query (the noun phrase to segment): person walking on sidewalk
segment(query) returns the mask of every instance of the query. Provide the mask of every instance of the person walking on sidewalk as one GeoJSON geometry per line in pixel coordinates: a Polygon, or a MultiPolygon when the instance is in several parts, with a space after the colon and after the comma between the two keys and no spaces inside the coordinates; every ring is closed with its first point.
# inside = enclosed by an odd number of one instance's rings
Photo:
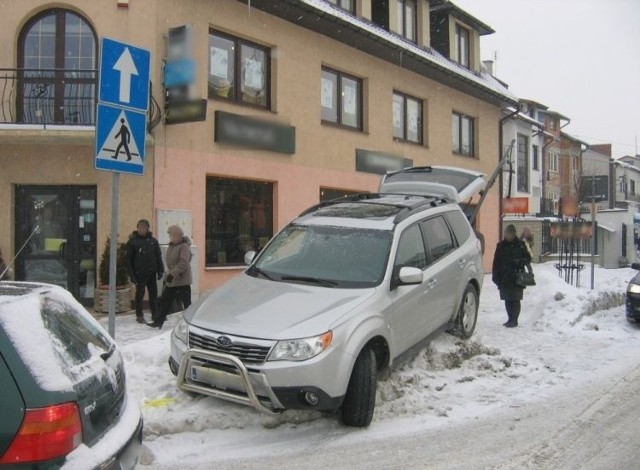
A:
{"type": "Polygon", "coordinates": [[[514,225],[508,225],[505,230],[504,239],[497,244],[493,262],[492,279],[499,289],[500,297],[505,303],[508,319],[504,326],[508,328],[513,328],[518,326],[518,320],[521,308],[521,301],[523,297],[524,288],[516,284],[516,277],[517,273],[523,271],[526,265],[532,260],[524,241],[518,239],[516,229],[514,225]]]}
{"type": "Polygon", "coordinates": [[[183,230],[178,226],[175,225],[168,228],[168,232],[170,240],[166,255],[167,274],[165,278],[165,285],[159,303],[159,310],[158,317],[154,318],[153,322],[146,324],[151,327],[158,328],[162,328],[168,314],[169,314],[174,302],[178,301],[184,309],[188,308],[191,303],[191,291],[192,275],[190,262],[191,260],[191,242],[188,237],[184,236],[183,230]]]}
{"type": "Polygon", "coordinates": [[[157,318],[157,281],[163,277],[164,269],[160,247],[157,239],[153,237],[148,220],[142,218],[137,224],[137,230],[132,232],[126,245],[128,273],[132,283],[136,286],[135,301],[136,317],[137,323],[145,323],[142,306],[145,290],[148,290],[149,304],[153,320],[157,318]]]}

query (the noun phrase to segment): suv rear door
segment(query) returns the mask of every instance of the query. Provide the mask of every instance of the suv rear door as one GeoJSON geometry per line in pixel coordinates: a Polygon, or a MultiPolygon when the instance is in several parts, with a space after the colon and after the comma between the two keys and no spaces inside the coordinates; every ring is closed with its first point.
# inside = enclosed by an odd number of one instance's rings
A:
{"type": "Polygon", "coordinates": [[[0,420],[0,457],[4,454],[13,440],[21,425],[23,420],[25,407],[22,396],[8,367],[0,351],[0,415],[2,418],[0,420]]]}
{"type": "Polygon", "coordinates": [[[425,238],[430,265],[428,271],[433,271],[432,278],[437,281],[430,293],[430,302],[437,305],[433,312],[436,316],[429,332],[430,334],[448,322],[457,306],[458,297],[461,291],[462,274],[464,267],[465,260],[459,257],[460,253],[456,246],[456,242],[443,215],[437,215],[421,222],[421,227],[425,238]]]}
{"type": "Polygon", "coordinates": [[[486,182],[482,173],[460,168],[440,166],[427,166],[423,167],[411,167],[400,171],[388,173],[382,178],[379,193],[415,194],[440,196],[458,202],[467,200],[485,188],[486,182]]]}

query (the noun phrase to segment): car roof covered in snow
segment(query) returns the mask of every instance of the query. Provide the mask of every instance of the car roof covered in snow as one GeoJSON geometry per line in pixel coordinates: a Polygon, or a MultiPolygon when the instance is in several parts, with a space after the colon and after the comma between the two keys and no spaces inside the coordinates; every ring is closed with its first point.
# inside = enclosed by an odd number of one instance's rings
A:
{"type": "Polygon", "coordinates": [[[40,295],[52,290],[63,289],[59,287],[45,284],[26,282],[18,282],[2,281],[0,284],[0,305],[17,300],[31,294],[34,295],[40,295]]]}

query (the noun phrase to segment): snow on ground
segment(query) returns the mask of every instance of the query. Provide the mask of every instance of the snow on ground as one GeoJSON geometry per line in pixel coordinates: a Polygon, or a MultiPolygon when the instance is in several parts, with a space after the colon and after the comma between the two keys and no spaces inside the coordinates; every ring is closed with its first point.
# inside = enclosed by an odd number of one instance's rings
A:
{"type": "Polygon", "coordinates": [[[167,365],[171,329],[177,320],[177,314],[172,316],[162,332],[135,323],[134,317],[118,317],[115,338],[122,347],[130,393],[141,405],[145,422],[145,450],[142,457],[143,468],[210,468],[219,460],[242,467],[242,458],[300,452],[321,445],[343,445],[379,439],[390,434],[414,433],[424,429],[450,426],[521,407],[531,402],[551,399],[555,394],[566,393],[587,383],[604,381],[636,365],[639,328],[627,322],[624,315],[624,295],[627,283],[636,272],[629,269],[606,270],[597,268],[595,291],[588,290],[589,271],[582,272],[582,288],[576,288],[564,283],[551,263],[535,266],[537,286],[526,290],[518,329],[506,329],[501,325],[507,318],[496,288],[487,275],[481,296],[478,326],[474,336],[466,342],[444,333],[412,360],[392,373],[389,379],[379,383],[376,411],[372,425],[367,430],[344,428],[336,417],[310,412],[285,412],[276,417],[262,415],[250,408],[207,397],[192,397],[175,389],[175,380],[167,365]]]}

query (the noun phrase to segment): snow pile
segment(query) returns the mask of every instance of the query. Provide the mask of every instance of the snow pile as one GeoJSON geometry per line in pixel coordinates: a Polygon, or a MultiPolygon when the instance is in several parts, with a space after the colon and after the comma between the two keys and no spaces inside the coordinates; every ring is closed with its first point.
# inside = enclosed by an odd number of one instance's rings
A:
{"type": "MultiPolygon", "coordinates": [[[[142,463],[154,468],[184,467],[185,461],[194,467],[214,462],[287,452],[302,452],[309,446],[329,441],[338,445],[430,428],[476,419],[568,392],[588,382],[600,381],[637,363],[637,338],[639,329],[625,320],[623,302],[627,283],[636,272],[629,269],[596,270],[596,290],[564,284],[552,264],[534,265],[538,285],[526,290],[518,329],[506,329],[501,324],[507,319],[503,304],[489,276],[485,279],[476,334],[467,342],[444,333],[410,361],[391,373],[388,379],[379,382],[376,411],[372,425],[365,431],[342,427],[337,416],[289,411],[275,417],[261,415],[253,409],[208,397],[190,396],[177,390],[167,364],[171,329],[177,318],[173,314],[162,333],[137,325],[133,317],[118,317],[117,336],[127,343],[122,348],[131,396],[142,406],[145,422],[145,451],[142,463]]],[[[588,272],[582,272],[582,284],[588,283],[588,272]]]]}

